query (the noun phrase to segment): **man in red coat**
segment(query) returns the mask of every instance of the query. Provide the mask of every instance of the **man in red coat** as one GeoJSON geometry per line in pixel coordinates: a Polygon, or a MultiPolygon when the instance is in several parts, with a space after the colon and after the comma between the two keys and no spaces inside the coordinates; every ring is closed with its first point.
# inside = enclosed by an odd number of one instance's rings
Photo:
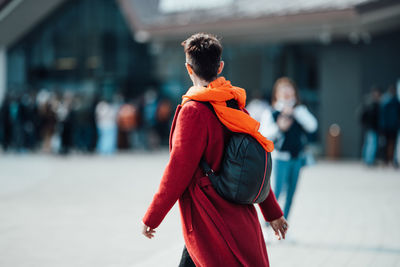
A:
{"type": "MultiPolygon", "coordinates": [[[[199,166],[202,156],[211,165],[212,169],[218,171],[223,157],[225,144],[229,138],[230,133],[227,129],[249,133],[263,144],[267,151],[273,150],[273,144],[258,133],[259,124],[249,116],[233,116],[233,111],[226,107],[226,100],[235,99],[239,107],[244,111],[246,96],[244,90],[233,86],[222,77],[216,78],[222,71],[224,64],[221,60],[222,48],[220,41],[214,35],[199,33],[192,36],[182,43],[186,54],[186,67],[194,86],[184,95],[182,105],[178,106],[171,129],[170,140],[170,159],[162,177],[159,188],[152,201],[143,219],[143,234],[150,239],[154,236],[155,230],[179,198],[179,204],[184,238],[186,246],[180,266],[205,266],[209,267],[232,266],[269,266],[268,257],[262,231],[254,205],[241,205],[229,202],[217,194],[208,178],[204,174],[199,166]],[[213,105],[215,114],[207,106],[197,101],[208,101],[213,105]]],[[[271,190],[266,200],[259,205],[265,220],[269,221],[278,238],[284,238],[288,227],[287,223],[272,191],[271,190]]]]}

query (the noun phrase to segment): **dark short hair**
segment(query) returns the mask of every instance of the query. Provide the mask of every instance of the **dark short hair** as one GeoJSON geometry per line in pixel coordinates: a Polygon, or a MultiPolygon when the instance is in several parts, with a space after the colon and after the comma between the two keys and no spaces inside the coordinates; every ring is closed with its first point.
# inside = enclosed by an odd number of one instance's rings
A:
{"type": "Polygon", "coordinates": [[[211,81],[216,78],[218,73],[218,69],[220,65],[222,50],[222,46],[220,40],[214,35],[206,33],[196,33],[181,43],[188,58],[188,63],[192,67],[194,72],[202,79],[206,81],[211,81]]]}

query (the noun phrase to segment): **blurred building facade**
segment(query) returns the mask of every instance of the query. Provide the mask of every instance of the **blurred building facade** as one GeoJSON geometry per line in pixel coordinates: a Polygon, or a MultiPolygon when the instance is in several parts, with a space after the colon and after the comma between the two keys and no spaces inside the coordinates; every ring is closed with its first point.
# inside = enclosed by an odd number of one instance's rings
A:
{"type": "Polygon", "coordinates": [[[336,0],[292,1],[234,0],[212,1],[207,0],[194,2],[179,0],[144,1],[136,0],[119,0],[128,22],[132,25],[136,35],[148,37],[157,52],[158,78],[169,88],[177,88],[176,84],[183,84],[182,91],[188,87],[190,81],[177,69],[185,60],[179,45],[189,34],[201,31],[211,32],[221,36],[224,46],[223,58],[226,63],[224,73],[233,83],[247,89],[251,98],[252,92],[259,91],[268,96],[271,92],[274,81],[281,76],[288,76],[297,82],[302,100],[317,115],[320,125],[317,139],[325,155],[328,131],[332,123],[340,126],[340,155],[344,157],[358,157],[362,140],[362,131],[356,111],[360,104],[363,96],[374,85],[378,85],[385,89],[391,84],[395,84],[400,78],[400,2],[393,0],[336,0]]]}
{"type": "Polygon", "coordinates": [[[362,97],[372,85],[379,85],[385,88],[400,78],[400,2],[393,0],[351,0],[279,1],[275,3],[270,1],[228,0],[214,1],[204,0],[196,3],[180,0],[143,1],[139,0],[43,0],[39,9],[36,1],[2,0],[0,4],[0,101],[5,92],[46,88],[61,90],[76,90],[108,97],[117,92],[129,97],[137,95],[150,86],[156,86],[161,93],[169,96],[177,102],[191,84],[183,68],[185,60],[180,43],[192,33],[201,31],[214,33],[223,37],[225,69],[223,74],[235,84],[246,89],[250,97],[258,91],[268,97],[276,79],[282,76],[288,76],[295,80],[300,90],[301,98],[317,116],[320,126],[316,139],[323,151],[326,147],[328,128],[335,123],[341,127],[340,154],[345,157],[358,157],[362,140],[361,128],[356,112],[362,97]],[[20,19],[29,15],[29,19],[25,22],[20,19]]]}
{"type": "MultiPolygon", "coordinates": [[[[6,87],[8,91],[15,91],[38,90],[43,89],[64,91],[66,90],[83,92],[87,94],[98,94],[102,97],[110,99],[116,91],[127,95],[137,94],[154,83],[151,73],[152,59],[149,55],[148,46],[134,41],[116,2],[107,0],[74,0],[70,1],[62,1],[45,15],[31,24],[24,25],[27,29],[13,39],[7,48],[7,60],[6,87]]],[[[37,1],[21,1],[8,16],[12,16],[30,2],[37,1]]],[[[28,16],[31,12],[18,15],[20,20],[24,15],[28,16]]],[[[5,9],[17,1],[8,1],[11,2],[2,9],[5,9]]],[[[12,20],[6,16],[3,20],[12,20]]]]}

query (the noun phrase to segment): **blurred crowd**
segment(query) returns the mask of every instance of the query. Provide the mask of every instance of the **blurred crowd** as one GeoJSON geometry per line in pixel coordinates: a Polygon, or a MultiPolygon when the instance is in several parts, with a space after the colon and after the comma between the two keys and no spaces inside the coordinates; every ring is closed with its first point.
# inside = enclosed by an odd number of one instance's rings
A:
{"type": "Polygon", "coordinates": [[[151,89],[133,99],[125,99],[120,95],[115,95],[109,99],[102,99],[90,95],[68,91],[60,93],[47,90],[42,90],[36,93],[31,92],[13,93],[7,94],[0,108],[0,140],[3,151],[20,153],[27,152],[41,151],[46,153],[65,154],[72,152],[89,153],[112,154],[119,150],[141,149],[146,150],[156,149],[168,145],[168,137],[172,114],[172,104],[169,99],[160,97],[155,90],[151,89]]]}
{"type": "Polygon", "coordinates": [[[383,164],[398,167],[398,162],[400,155],[400,142],[399,138],[400,134],[400,105],[395,86],[390,86],[384,93],[379,87],[373,87],[370,92],[366,97],[360,110],[360,120],[364,130],[364,140],[362,152],[362,156],[363,160],[367,165],[371,166],[382,163],[383,164]]]}
{"type": "MultiPolygon", "coordinates": [[[[169,130],[173,113],[173,103],[167,98],[161,97],[155,89],[149,89],[134,99],[125,99],[122,95],[118,94],[108,98],[101,98],[79,92],[65,91],[61,92],[51,91],[43,89],[37,92],[9,92],[5,97],[0,107],[0,142],[3,152],[39,152],[58,154],[67,154],[72,152],[89,153],[112,154],[119,150],[152,150],[168,146],[169,130]]],[[[390,86],[385,92],[374,86],[365,97],[359,110],[359,116],[363,129],[364,135],[362,151],[362,159],[368,165],[385,164],[397,167],[400,159],[400,105],[395,86],[390,86]]],[[[268,103],[254,95],[247,108],[252,116],[261,121],[261,113],[271,108],[268,103]]]]}

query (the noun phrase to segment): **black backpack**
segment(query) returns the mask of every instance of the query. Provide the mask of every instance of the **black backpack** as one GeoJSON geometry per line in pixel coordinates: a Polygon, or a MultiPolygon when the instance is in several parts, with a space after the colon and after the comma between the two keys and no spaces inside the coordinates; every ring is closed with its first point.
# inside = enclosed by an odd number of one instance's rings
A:
{"type": "MultiPolygon", "coordinates": [[[[272,167],[272,162],[270,153],[266,151],[258,141],[248,134],[231,132],[232,134],[227,144],[226,144],[220,172],[218,174],[213,171],[204,159],[201,159],[200,166],[208,177],[217,193],[227,200],[239,204],[251,204],[263,202],[268,196],[270,189],[270,178],[272,167]]],[[[229,107],[239,109],[236,101],[232,100],[226,102],[229,107]]],[[[210,103],[206,102],[201,102],[203,103],[215,113],[210,103]]]]}

